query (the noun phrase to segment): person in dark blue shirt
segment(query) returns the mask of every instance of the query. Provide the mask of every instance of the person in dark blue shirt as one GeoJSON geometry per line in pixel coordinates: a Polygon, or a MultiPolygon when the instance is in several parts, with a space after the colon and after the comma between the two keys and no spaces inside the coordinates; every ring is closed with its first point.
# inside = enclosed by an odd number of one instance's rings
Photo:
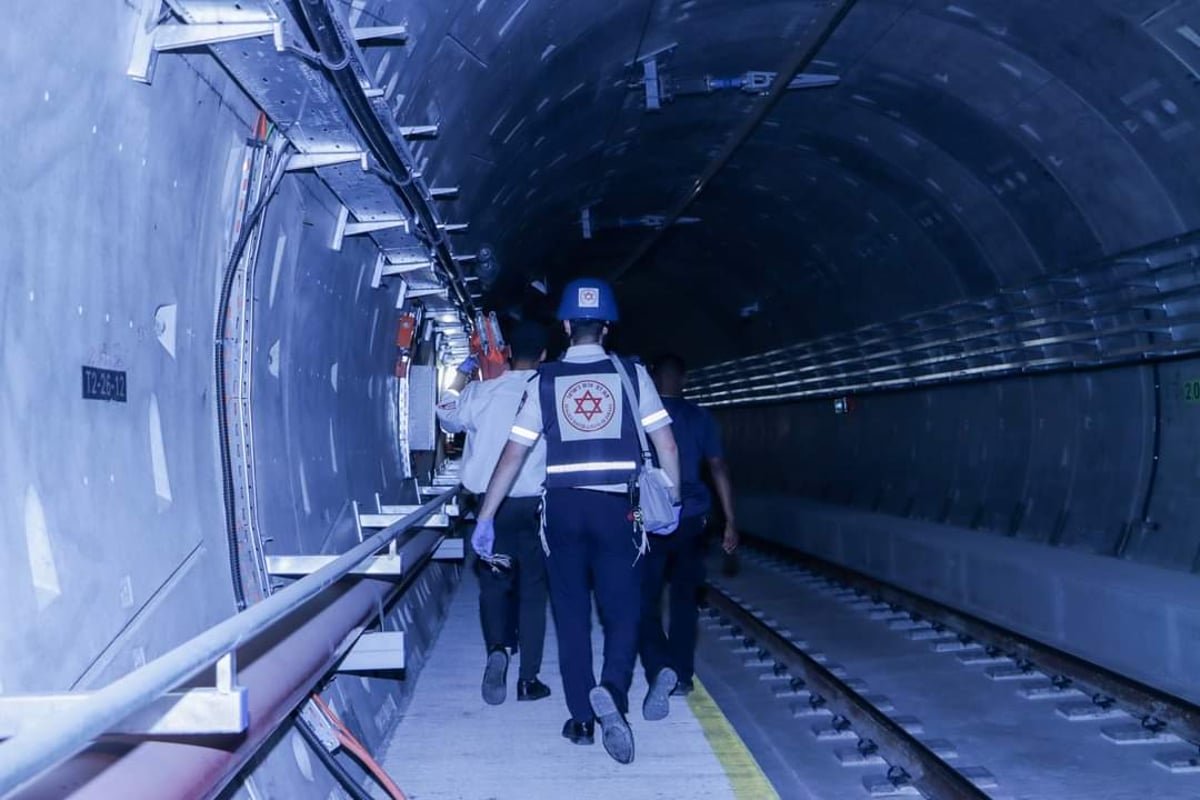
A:
{"type": "Polygon", "coordinates": [[[664,406],[670,415],[678,449],[681,481],[682,506],[680,526],[671,537],[653,537],[643,575],[642,612],[639,651],[648,680],[665,667],[671,667],[679,677],[674,694],[685,695],[693,690],[694,656],[697,634],[699,595],[704,581],[705,535],[713,503],[702,473],[706,465],[724,518],[722,549],[732,555],[738,545],[731,481],[723,455],[719,428],[711,413],[682,397],[687,368],[682,358],[672,354],[659,357],[653,364],[652,374],[664,406]],[[670,584],[669,625],[664,632],[661,603],[665,585],[670,584]]]}

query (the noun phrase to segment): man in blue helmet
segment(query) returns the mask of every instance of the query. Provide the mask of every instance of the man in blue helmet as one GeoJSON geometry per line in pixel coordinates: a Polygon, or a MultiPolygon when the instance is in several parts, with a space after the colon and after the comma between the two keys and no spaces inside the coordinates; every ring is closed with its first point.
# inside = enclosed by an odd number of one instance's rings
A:
{"type": "MultiPolygon", "coordinates": [[[[546,490],[544,505],[551,601],[554,612],[564,693],[571,714],[561,734],[575,744],[593,744],[595,720],[600,722],[605,749],[620,764],[634,759],[634,740],[627,718],[628,696],[637,655],[645,532],[634,528],[630,486],[641,464],[638,425],[653,444],[661,466],[674,485],[675,522],[648,533],[668,534],[678,525],[680,475],[677,449],[669,417],[645,368],[629,359],[611,359],[602,346],[610,324],[619,320],[613,289],[601,280],[581,279],[566,285],[558,314],[572,345],[561,360],[543,365],[529,387],[480,508],[472,546],[483,555],[491,554],[493,517],[520,470],[527,453],[543,437],[546,443],[546,490]],[[592,590],[604,626],[604,660],[598,685],[593,672],[591,638],[592,590]],[[633,397],[629,397],[618,364],[631,379],[633,397]]],[[[669,667],[654,676],[642,707],[645,719],[665,718],[677,677],[669,667]]]]}

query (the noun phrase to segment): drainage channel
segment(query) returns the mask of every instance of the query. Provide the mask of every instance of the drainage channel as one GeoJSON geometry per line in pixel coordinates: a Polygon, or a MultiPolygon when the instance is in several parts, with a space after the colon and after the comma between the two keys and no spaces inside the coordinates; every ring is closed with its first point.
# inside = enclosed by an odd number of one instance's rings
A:
{"type": "Polygon", "coordinates": [[[818,741],[835,742],[834,756],[843,767],[887,765],[886,775],[866,775],[861,782],[872,796],[1071,798],[1194,798],[1200,796],[1200,771],[1195,735],[1196,708],[1183,702],[1005,630],[863,576],[776,545],[753,542],[744,552],[742,575],[710,583],[711,616],[703,620],[709,647],[727,643],[777,698],[788,700],[792,717],[807,723],[818,741]],[[1176,743],[1169,752],[1137,746],[1176,743]],[[926,737],[926,726],[946,738],[926,737]]]}

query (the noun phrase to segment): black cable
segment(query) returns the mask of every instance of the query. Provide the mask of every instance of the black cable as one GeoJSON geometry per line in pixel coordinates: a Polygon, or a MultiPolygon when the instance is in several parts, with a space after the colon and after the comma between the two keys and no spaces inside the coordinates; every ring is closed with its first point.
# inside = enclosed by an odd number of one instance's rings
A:
{"type": "Polygon", "coordinates": [[[304,719],[298,716],[295,720],[297,730],[316,754],[319,759],[353,800],[374,800],[361,784],[353,778],[346,769],[336,758],[333,753],[328,751],[312,729],[304,719]]]}
{"type": "Polygon", "coordinates": [[[234,245],[224,272],[217,310],[214,344],[214,360],[216,383],[216,405],[222,478],[223,505],[232,582],[238,611],[244,610],[247,606],[245,587],[242,579],[240,557],[238,553],[236,505],[227,410],[227,395],[225,387],[225,344],[227,312],[238,264],[253,233],[284,175],[287,159],[280,154],[280,159],[265,191],[245,220],[240,234],[234,245]]]}
{"type": "Polygon", "coordinates": [[[331,71],[339,71],[349,65],[351,56],[348,50],[339,62],[332,62],[323,54],[293,43],[286,46],[285,51],[293,53],[315,65],[322,66],[331,71]]]}
{"type": "MultiPolygon", "coordinates": [[[[462,308],[472,311],[475,306],[443,232],[437,226],[436,217],[426,193],[406,184],[418,179],[409,155],[392,141],[393,132],[385,126],[365,92],[356,68],[328,69],[327,76],[340,95],[346,108],[370,150],[378,159],[383,170],[396,179],[392,184],[407,187],[397,191],[406,208],[429,236],[435,258],[449,283],[449,288],[462,308]]],[[[349,58],[350,67],[356,66],[353,56],[353,41],[329,5],[332,0],[286,0],[297,22],[297,26],[317,52],[323,53],[330,64],[340,64],[343,58],[349,58]]]]}

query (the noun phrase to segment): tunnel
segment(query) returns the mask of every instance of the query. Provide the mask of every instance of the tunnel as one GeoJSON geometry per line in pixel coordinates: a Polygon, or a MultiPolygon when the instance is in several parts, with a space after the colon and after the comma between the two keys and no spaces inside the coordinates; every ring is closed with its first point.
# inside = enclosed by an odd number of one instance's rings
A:
{"type": "Polygon", "coordinates": [[[1200,0],[175,0],[109,0],[71,4],[12,0],[3,47],[0,449],[0,796],[28,798],[383,798],[382,772],[415,798],[660,797],[853,797],[1194,798],[1200,787],[1200,225],[1200,0]],[[712,554],[696,659],[703,695],[672,706],[669,738],[632,714],[640,751],[632,773],[558,739],[562,698],[553,680],[548,723],[478,703],[479,640],[468,509],[457,488],[462,443],[434,417],[460,363],[522,320],[547,325],[552,360],[568,347],[555,310],[564,286],[580,277],[610,282],[621,310],[606,344],[646,362],[674,352],[690,367],[685,396],[715,419],[734,491],[740,562],[712,554]]]}

